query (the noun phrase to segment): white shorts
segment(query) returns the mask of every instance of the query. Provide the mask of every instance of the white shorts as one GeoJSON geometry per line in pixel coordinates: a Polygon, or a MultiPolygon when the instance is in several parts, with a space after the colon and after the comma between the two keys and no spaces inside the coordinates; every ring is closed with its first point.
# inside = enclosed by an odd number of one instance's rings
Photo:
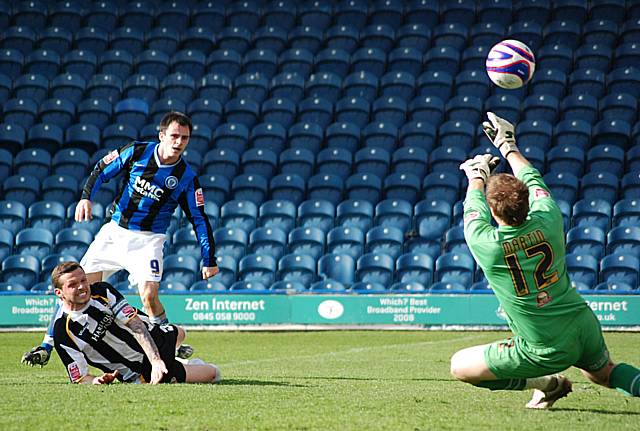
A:
{"type": "Polygon", "coordinates": [[[103,279],[122,269],[129,272],[129,281],[133,286],[146,281],[161,282],[163,270],[163,247],[166,238],[165,234],[129,230],[121,227],[116,222],[109,222],[102,227],[81,260],[81,265],[86,273],[103,272],[103,279]]]}

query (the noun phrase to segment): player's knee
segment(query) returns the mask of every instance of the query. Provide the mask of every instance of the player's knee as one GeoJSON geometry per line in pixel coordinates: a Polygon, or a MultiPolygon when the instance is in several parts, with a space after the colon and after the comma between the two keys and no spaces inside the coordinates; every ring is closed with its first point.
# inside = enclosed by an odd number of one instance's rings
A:
{"type": "Polygon", "coordinates": [[[458,380],[466,381],[465,366],[463,356],[459,350],[451,357],[450,364],[450,372],[452,376],[458,380]]]}
{"type": "Polygon", "coordinates": [[[210,381],[212,383],[216,383],[220,382],[222,377],[221,374],[220,369],[217,365],[209,364],[212,369],[212,375],[210,381]]]}

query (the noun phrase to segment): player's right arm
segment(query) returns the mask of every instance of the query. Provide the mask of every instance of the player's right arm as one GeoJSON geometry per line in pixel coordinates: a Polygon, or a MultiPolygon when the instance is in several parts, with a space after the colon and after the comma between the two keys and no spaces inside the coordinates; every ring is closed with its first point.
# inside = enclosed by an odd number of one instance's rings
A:
{"type": "Polygon", "coordinates": [[[127,325],[144,351],[150,362],[152,367],[151,376],[151,381],[148,383],[155,384],[160,383],[163,377],[168,371],[161,357],[156,344],[144,323],[138,316],[134,316],[127,324],[127,325]]]}
{"type": "Polygon", "coordinates": [[[133,156],[135,145],[135,141],[118,149],[112,151],[99,160],[88,178],[82,190],[81,198],[76,207],[75,218],[78,222],[91,219],[92,215],[91,202],[102,183],[111,179],[120,173],[126,165],[128,160],[133,156]]]}

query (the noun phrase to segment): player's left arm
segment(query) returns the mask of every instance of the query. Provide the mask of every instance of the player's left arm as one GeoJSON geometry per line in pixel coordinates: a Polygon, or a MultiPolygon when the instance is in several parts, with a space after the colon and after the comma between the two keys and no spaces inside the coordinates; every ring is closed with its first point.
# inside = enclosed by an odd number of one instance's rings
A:
{"type": "Polygon", "coordinates": [[[216,275],[218,272],[217,262],[215,254],[215,245],[211,225],[204,211],[205,206],[204,193],[199,183],[198,179],[194,176],[193,180],[189,182],[185,189],[179,197],[178,201],[185,214],[192,225],[200,245],[203,262],[202,275],[204,280],[216,275]]]}

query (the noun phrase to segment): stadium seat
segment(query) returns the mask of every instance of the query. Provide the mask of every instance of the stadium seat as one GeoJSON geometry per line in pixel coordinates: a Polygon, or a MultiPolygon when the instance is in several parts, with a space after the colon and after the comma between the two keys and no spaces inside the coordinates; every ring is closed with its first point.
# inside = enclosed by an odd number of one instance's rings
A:
{"type": "Polygon", "coordinates": [[[336,227],[327,233],[327,252],[335,254],[345,254],[351,256],[354,260],[359,258],[362,254],[364,249],[365,236],[361,230],[355,227],[336,227]]]}
{"type": "Polygon", "coordinates": [[[146,118],[149,112],[149,104],[144,100],[130,97],[121,100],[114,106],[114,120],[119,123],[125,123],[137,128],[142,128],[146,121],[146,118]]]}
{"type": "Polygon", "coordinates": [[[389,26],[392,28],[396,28],[402,23],[404,12],[403,2],[399,0],[380,0],[372,2],[369,12],[369,21],[374,25],[384,24],[389,26]]]}
{"type": "Polygon", "coordinates": [[[11,79],[17,79],[21,75],[24,62],[24,55],[17,49],[8,48],[1,51],[0,56],[0,65],[2,68],[2,73],[11,79]]]}
{"type": "Polygon", "coordinates": [[[332,122],[333,112],[333,106],[331,102],[323,98],[317,97],[310,97],[302,100],[298,106],[298,116],[297,120],[300,122],[306,122],[318,124],[320,127],[325,128],[332,122]]]}
{"type": "Polygon", "coordinates": [[[354,227],[364,232],[368,231],[373,226],[374,207],[370,202],[362,200],[345,200],[338,205],[336,209],[336,225],[343,227],[354,227]]]}
{"type": "Polygon", "coordinates": [[[616,175],[610,172],[591,172],[583,176],[580,183],[580,193],[581,197],[586,198],[596,196],[600,199],[604,200],[611,204],[617,201],[620,186],[618,178],[616,175]]]}
{"type": "Polygon", "coordinates": [[[418,283],[425,287],[431,286],[434,270],[434,263],[432,258],[428,255],[422,254],[407,253],[399,257],[396,262],[396,266],[397,282],[402,283],[418,283]]]}
{"type": "Polygon", "coordinates": [[[259,205],[267,199],[268,189],[268,183],[267,179],[260,175],[256,174],[244,174],[237,176],[233,179],[231,187],[231,192],[235,200],[245,200],[253,202],[259,205]]]}
{"type": "Polygon", "coordinates": [[[25,129],[18,124],[10,123],[0,123],[0,140],[2,143],[2,153],[0,159],[0,178],[6,178],[11,173],[13,161],[13,157],[25,146],[26,134],[25,129]]]}
{"type": "Polygon", "coordinates": [[[289,200],[271,200],[262,204],[259,209],[258,225],[261,227],[272,228],[278,228],[287,234],[295,227],[296,221],[296,207],[289,200]]]}
{"type": "MultiPolygon", "coordinates": [[[[482,19],[470,27],[469,36],[469,40],[472,47],[477,46],[490,47],[504,39],[505,31],[505,26],[512,20],[499,17],[496,19],[482,19]]],[[[503,0],[497,1],[493,0],[477,9],[480,16],[491,13],[491,6],[496,6],[504,8],[500,11],[509,14],[511,4],[503,0]]]]}
{"type": "MultiPolygon", "coordinates": [[[[472,130],[465,130],[464,124],[459,124],[460,128],[453,124],[448,125],[446,123],[441,129],[445,129],[448,136],[443,138],[447,140],[447,145],[438,147],[430,153],[429,164],[431,173],[450,172],[457,171],[461,163],[466,159],[467,151],[464,145],[470,145],[468,141],[466,143],[463,139],[463,136],[473,136],[472,130]]],[[[466,126],[474,127],[467,123],[466,126]]],[[[454,122],[457,123],[464,123],[462,122],[454,122]]]]}
{"type": "Polygon", "coordinates": [[[289,130],[288,136],[289,148],[303,148],[315,153],[319,151],[324,135],[323,130],[324,129],[317,124],[306,122],[300,122],[293,125],[289,130]]]}
{"type": "Polygon", "coordinates": [[[283,72],[276,75],[271,79],[270,86],[270,93],[273,99],[279,99],[289,100],[295,103],[300,101],[304,96],[305,79],[296,73],[288,72],[283,72]]]}
{"type": "Polygon", "coordinates": [[[240,260],[246,253],[246,249],[248,242],[248,236],[245,230],[241,228],[232,228],[222,227],[214,230],[214,239],[216,246],[216,254],[218,257],[218,263],[220,267],[220,256],[230,257],[234,262],[240,260]]]}
{"type": "MultiPolygon", "coordinates": [[[[631,65],[627,67],[619,67],[611,71],[607,74],[606,83],[609,93],[612,94],[627,93],[637,98],[640,97],[640,78],[638,78],[638,69],[634,66],[631,65]]],[[[631,61],[635,62],[637,65],[638,55],[635,55],[631,61]]],[[[640,51],[640,47],[636,45],[635,49],[640,51]]]]}
{"type": "Polygon", "coordinates": [[[591,288],[592,288],[598,283],[598,261],[595,257],[588,255],[566,254],[567,270],[572,281],[583,283],[591,288]]]}
{"type": "Polygon", "coordinates": [[[607,233],[611,220],[611,203],[603,200],[599,194],[594,194],[592,198],[581,199],[574,204],[572,211],[572,226],[589,227],[598,227],[607,233]]]}
{"type": "MultiPolygon", "coordinates": [[[[472,99],[464,99],[465,96],[469,96],[480,99],[480,102],[488,97],[491,89],[489,79],[486,73],[475,70],[464,70],[455,77],[455,91],[457,95],[456,98],[449,101],[448,106],[455,100],[459,103],[462,102],[462,105],[459,109],[465,106],[472,107],[474,111],[478,109],[478,100],[472,99]]],[[[456,117],[454,112],[454,118],[469,119],[464,117],[456,117]]]]}
{"type": "Polygon", "coordinates": [[[272,178],[269,185],[270,195],[272,199],[286,199],[297,205],[304,199],[305,193],[305,180],[297,174],[280,174],[272,178]]]}
{"type": "MultiPolygon", "coordinates": [[[[411,203],[404,199],[387,199],[377,204],[375,208],[375,217],[373,221],[375,226],[390,227],[394,227],[399,229],[403,232],[407,232],[411,228],[412,224],[413,207],[411,203]]],[[[352,225],[359,227],[357,223],[352,225]]],[[[360,201],[352,201],[355,203],[360,201]]]]}
{"type": "Polygon", "coordinates": [[[279,171],[283,174],[295,174],[300,176],[305,181],[307,181],[313,173],[315,164],[314,155],[311,151],[304,149],[297,148],[295,149],[288,149],[280,153],[279,160],[279,171]]]}
{"type": "MultiPolygon", "coordinates": [[[[434,46],[427,51],[423,59],[427,72],[445,71],[452,76],[454,76],[459,72],[459,68],[461,57],[459,50],[452,46],[442,45],[444,46],[434,46]]],[[[423,82],[425,77],[424,73],[419,79],[418,85],[420,85],[421,77],[423,82]]],[[[438,96],[438,93],[433,95],[438,96]]]]}
{"type": "Polygon", "coordinates": [[[466,289],[472,285],[475,266],[475,263],[471,255],[460,253],[445,253],[436,259],[435,264],[435,280],[442,282],[447,282],[458,283],[466,289]]]}
{"type": "Polygon", "coordinates": [[[368,253],[357,259],[356,279],[360,282],[369,283],[377,283],[386,287],[390,286],[393,280],[394,262],[390,256],[384,254],[368,253]]]}
{"type": "Polygon", "coordinates": [[[395,261],[402,253],[403,249],[404,235],[402,230],[393,226],[376,226],[367,232],[365,238],[365,253],[385,254],[392,257],[395,261]]]}
{"type": "Polygon", "coordinates": [[[402,97],[406,100],[410,99],[411,94],[415,85],[415,78],[419,76],[422,70],[422,51],[411,47],[398,47],[390,52],[388,58],[388,73],[382,77],[383,81],[387,81],[392,80],[406,89],[406,93],[387,94],[383,93],[383,95],[393,95],[402,97]]]}
{"type": "Polygon", "coordinates": [[[334,104],[340,97],[342,80],[339,75],[329,72],[311,73],[305,85],[305,95],[309,98],[318,98],[325,99],[334,104]]]}
{"type": "Polygon", "coordinates": [[[294,229],[289,233],[288,240],[289,253],[304,254],[308,254],[317,260],[323,255],[325,243],[325,235],[323,231],[315,227],[299,227],[294,229]]]}
{"type": "MultiPolygon", "coordinates": [[[[106,75],[111,75],[123,81],[133,72],[133,56],[130,52],[126,50],[113,49],[104,52],[100,57],[98,68],[101,74],[106,75]]],[[[90,65],[85,65],[84,73],[88,72],[90,65]]],[[[85,79],[89,79],[91,77],[85,77],[85,79]]]]}
{"type": "MultiPolygon", "coordinates": [[[[222,73],[209,73],[204,76],[198,81],[196,86],[198,97],[208,100],[215,100],[222,104],[227,102],[231,96],[232,88],[232,81],[229,77],[222,73]]],[[[183,76],[187,82],[188,80],[187,75],[179,74],[176,76],[183,76]]],[[[164,79],[170,79],[168,77],[164,79]]]]}
{"type": "Polygon", "coordinates": [[[187,107],[186,112],[190,117],[194,123],[200,125],[200,124],[209,126],[215,128],[220,124],[223,116],[223,107],[218,101],[200,97],[190,102],[187,107]]]}
{"type": "MultiPolygon", "coordinates": [[[[347,289],[343,284],[336,281],[330,280],[322,280],[317,282],[312,285],[309,290],[314,293],[330,293],[328,294],[337,293],[343,293],[347,289]]],[[[384,289],[384,287],[381,288],[384,289]]]]}
{"type": "MultiPolygon", "coordinates": [[[[29,98],[38,103],[40,103],[46,99],[49,89],[49,79],[42,75],[36,74],[23,74],[13,83],[13,92],[15,98],[20,99],[29,98]]],[[[8,99],[4,99],[5,102],[8,99]]]]}
{"type": "Polygon", "coordinates": [[[553,134],[556,147],[557,146],[571,145],[580,148],[589,148],[591,141],[591,128],[590,124],[582,120],[575,119],[573,120],[564,120],[557,123],[553,134]]]}
{"type": "Polygon", "coordinates": [[[234,88],[235,98],[231,100],[251,100],[259,104],[265,99],[268,89],[268,80],[266,76],[260,73],[254,73],[248,72],[238,75],[234,80],[234,88]]]}
{"type": "Polygon", "coordinates": [[[623,172],[624,168],[625,153],[624,150],[616,146],[601,144],[590,149],[587,154],[587,169],[591,172],[623,172]]]}
{"type": "Polygon", "coordinates": [[[208,151],[205,155],[202,170],[202,174],[220,175],[230,180],[239,172],[240,158],[237,152],[226,148],[223,149],[219,148],[208,151]]]}
{"type": "Polygon", "coordinates": [[[418,50],[420,53],[424,53],[431,45],[431,31],[429,27],[423,23],[408,23],[398,28],[396,35],[396,43],[398,48],[403,47],[412,48],[418,50]]]}
{"type": "Polygon", "coordinates": [[[640,229],[636,226],[617,226],[608,231],[607,236],[607,254],[627,254],[637,256],[640,249],[640,229]]]}
{"type": "Polygon", "coordinates": [[[452,205],[442,200],[424,200],[419,202],[415,205],[414,212],[415,223],[418,234],[421,238],[429,240],[438,240],[450,226],[451,218],[451,209],[452,205]]]}
{"type": "Polygon", "coordinates": [[[403,147],[414,147],[422,149],[428,152],[432,150],[436,143],[436,128],[431,124],[420,121],[412,121],[407,123],[400,129],[398,139],[403,147]]]}
{"type": "Polygon", "coordinates": [[[370,122],[370,115],[371,107],[369,103],[366,99],[359,97],[346,97],[337,101],[335,108],[336,113],[335,117],[336,121],[355,125],[361,128],[370,122]]]}
{"type": "MultiPolygon", "coordinates": [[[[390,155],[386,150],[379,148],[368,148],[363,148],[356,152],[354,160],[355,169],[355,173],[365,174],[366,173],[375,175],[383,179],[387,174],[389,170],[390,160],[390,155]]],[[[342,171],[348,174],[349,170],[348,164],[342,171]]],[[[340,172],[339,167],[335,166],[335,171],[340,172]]],[[[331,152],[337,152],[341,149],[335,149],[331,152]]],[[[347,154],[345,149],[345,154],[347,154]]]]}
{"type": "Polygon", "coordinates": [[[241,54],[233,49],[218,49],[209,54],[206,60],[206,72],[210,75],[219,75],[224,76],[231,80],[240,74],[242,62],[242,58],[241,54]]]}
{"type": "Polygon", "coordinates": [[[47,151],[36,148],[29,149],[25,149],[18,152],[14,159],[14,173],[18,175],[25,175],[34,177],[41,181],[50,174],[51,166],[51,157],[47,151]]]}
{"type": "Polygon", "coordinates": [[[561,105],[561,109],[563,112],[563,118],[577,118],[574,116],[565,114],[566,110],[580,109],[579,106],[585,104],[592,108],[594,98],[599,98],[603,96],[605,91],[605,72],[593,69],[583,69],[577,68],[569,76],[569,90],[572,96],[564,99],[561,105]],[[589,96],[580,98],[576,96],[589,96]]]}
{"type": "Polygon", "coordinates": [[[90,98],[96,98],[108,100],[109,102],[113,103],[119,100],[123,84],[121,78],[113,74],[108,74],[103,73],[94,75],[87,81],[86,90],[86,96],[90,98]]]}
{"type": "Polygon", "coordinates": [[[25,128],[28,128],[34,124],[38,115],[38,104],[29,98],[15,98],[7,100],[3,108],[3,122],[6,124],[11,124],[18,125],[25,128]]]}
{"type": "Polygon", "coordinates": [[[240,260],[238,270],[238,276],[240,281],[261,283],[266,286],[270,285],[274,281],[276,269],[276,261],[271,256],[265,255],[252,254],[246,256],[240,260]]]}
{"type": "Polygon", "coordinates": [[[191,226],[179,228],[172,234],[171,249],[172,254],[192,256],[197,259],[199,259],[201,255],[201,249],[198,240],[191,226]]]}
{"type": "Polygon", "coordinates": [[[591,227],[575,226],[567,232],[566,239],[567,252],[582,255],[588,255],[593,256],[599,259],[604,255],[605,249],[605,234],[603,230],[598,227],[591,227]]]}
{"type": "Polygon", "coordinates": [[[317,228],[326,233],[333,227],[333,223],[335,211],[334,205],[330,202],[326,200],[319,200],[311,199],[301,203],[298,207],[297,217],[298,215],[298,227],[312,227],[317,228]]]}
{"type": "Polygon", "coordinates": [[[620,282],[629,284],[630,286],[637,287],[640,273],[640,264],[638,259],[636,256],[627,254],[615,254],[605,256],[600,262],[600,277],[601,281],[610,282],[620,282]]]}
{"type": "Polygon", "coordinates": [[[344,189],[344,183],[340,176],[330,174],[316,174],[310,178],[307,184],[307,195],[308,199],[320,199],[328,201],[335,206],[341,201],[344,189]]]}
{"type": "Polygon", "coordinates": [[[378,79],[386,72],[386,57],[385,52],[377,48],[371,47],[361,47],[354,52],[351,57],[351,68],[353,72],[359,72],[364,71],[370,73],[378,79]]]}
{"type": "Polygon", "coordinates": [[[613,54],[612,49],[604,45],[596,44],[585,44],[580,47],[575,54],[576,59],[574,68],[581,68],[597,70],[604,72],[609,70],[613,54]]]}
{"type": "Polygon", "coordinates": [[[94,98],[92,99],[85,99],[81,102],[79,104],[77,108],[77,117],[78,123],[94,125],[101,130],[111,123],[112,107],[111,102],[105,99],[94,98]]]}
{"type": "Polygon", "coordinates": [[[40,272],[40,266],[39,259],[33,256],[27,255],[13,255],[6,258],[2,263],[2,271],[0,278],[3,282],[19,284],[25,286],[33,286],[38,280],[40,272]]]}
{"type": "MultiPolygon", "coordinates": [[[[40,183],[38,179],[32,176],[24,175],[12,175],[4,180],[2,188],[4,192],[3,198],[8,201],[16,201],[20,202],[27,207],[34,203],[40,195],[40,183]]],[[[26,216],[26,208],[24,212],[26,216]]]]}
{"type": "Polygon", "coordinates": [[[260,49],[269,50],[275,53],[276,55],[280,53],[286,48],[287,40],[287,31],[279,25],[275,26],[266,25],[257,29],[254,33],[253,41],[255,48],[260,49]]]}
{"type": "Polygon", "coordinates": [[[585,153],[581,148],[571,145],[556,145],[547,152],[547,160],[548,172],[568,173],[578,177],[581,176],[585,167],[585,153]]]}
{"type": "Polygon", "coordinates": [[[578,195],[578,179],[575,175],[560,172],[556,173],[548,173],[542,178],[551,191],[554,198],[564,200],[570,204],[574,203],[578,195]]]}
{"type": "Polygon", "coordinates": [[[636,171],[631,171],[623,176],[621,183],[622,196],[626,199],[635,199],[640,197],[640,172],[636,171]]]}
{"type": "Polygon", "coordinates": [[[77,200],[78,190],[78,181],[73,177],[65,175],[52,175],[47,177],[43,180],[41,189],[42,191],[41,198],[45,200],[54,200],[62,203],[65,207],[77,200]]]}
{"type": "Polygon", "coordinates": [[[368,124],[362,131],[362,137],[365,147],[370,147],[379,148],[391,153],[396,149],[398,137],[398,130],[395,125],[389,122],[377,122],[375,121],[368,124]]]}
{"type": "Polygon", "coordinates": [[[444,237],[444,241],[443,248],[444,252],[471,253],[465,239],[464,234],[464,230],[462,225],[456,225],[454,220],[454,225],[445,232],[444,237]]]}
{"type": "Polygon", "coordinates": [[[14,234],[8,229],[4,227],[0,226],[0,262],[4,260],[4,259],[12,254],[14,246],[14,234]]]}
{"type": "Polygon", "coordinates": [[[564,97],[567,87],[567,77],[566,73],[555,69],[546,69],[548,70],[541,71],[533,76],[531,83],[531,94],[540,95],[552,95],[558,98],[564,97]]]}
{"type": "Polygon", "coordinates": [[[337,282],[346,287],[347,287],[353,284],[355,280],[355,270],[356,268],[355,261],[351,256],[343,254],[325,254],[318,262],[318,276],[328,282],[337,282]]]}
{"type": "Polygon", "coordinates": [[[256,220],[258,212],[258,209],[255,203],[251,201],[235,200],[231,200],[222,205],[220,214],[221,220],[221,226],[228,228],[238,228],[242,229],[246,232],[251,232],[256,226],[256,220]]]}
{"type": "Polygon", "coordinates": [[[249,254],[253,253],[272,256],[274,259],[278,260],[285,254],[286,246],[287,234],[279,228],[261,227],[253,230],[249,237],[249,244],[247,250],[249,254]]]}
{"type": "Polygon", "coordinates": [[[186,286],[191,286],[199,277],[199,263],[194,257],[186,255],[178,255],[175,254],[164,257],[163,274],[163,281],[174,283],[181,283],[186,286]]]}
{"type": "Polygon", "coordinates": [[[57,253],[72,256],[79,261],[85,253],[93,240],[93,235],[91,231],[81,228],[66,228],[61,230],[56,234],[54,250],[57,253]]]}
{"type": "Polygon", "coordinates": [[[345,181],[346,194],[349,199],[364,200],[371,202],[372,204],[376,204],[380,199],[382,191],[382,182],[378,176],[371,174],[353,174],[345,181]]]}
{"type": "MultiPolygon", "coordinates": [[[[44,76],[51,81],[59,72],[62,61],[59,53],[53,50],[45,49],[36,49],[25,56],[24,65],[24,73],[39,74],[44,76]]],[[[72,72],[68,68],[66,72],[72,72]]]]}
{"type": "Polygon", "coordinates": [[[620,120],[631,124],[635,123],[637,112],[637,102],[636,98],[628,94],[610,94],[600,100],[599,107],[600,118],[604,120],[620,120]]]}
{"type": "Polygon", "coordinates": [[[52,232],[43,228],[32,227],[20,230],[15,237],[15,250],[18,254],[25,255],[31,255],[41,260],[52,252],[53,248],[54,237],[52,232]]]}
{"type": "Polygon", "coordinates": [[[316,279],[316,262],[314,258],[309,255],[301,254],[289,254],[282,257],[278,263],[278,270],[276,276],[277,279],[282,281],[303,284],[307,289],[316,279]]]}
{"type": "Polygon", "coordinates": [[[145,75],[155,75],[160,81],[169,73],[170,67],[170,56],[161,50],[147,49],[136,55],[134,59],[134,67],[135,73],[145,75]]]}
{"type": "Polygon", "coordinates": [[[361,70],[350,74],[343,80],[343,87],[344,97],[359,97],[371,102],[376,98],[378,90],[379,82],[378,76],[375,75],[365,70],[361,70]]]}
{"type": "Polygon", "coordinates": [[[108,49],[109,41],[109,33],[105,29],[98,26],[90,26],[90,25],[82,28],[76,33],[74,42],[77,49],[83,51],[90,51],[99,56],[108,49]]]}
{"type": "Polygon", "coordinates": [[[313,60],[314,58],[313,53],[306,49],[300,48],[292,48],[282,52],[280,55],[278,60],[280,72],[287,73],[296,74],[306,79],[311,72],[313,67],[313,60]]]}
{"type": "Polygon", "coordinates": [[[275,153],[276,155],[281,153],[285,147],[286,135],[286,129],[281,125],[277,123],[259,123],[251,130],[250,139],[250,146],[254,149],[263,150],[269,150],[275,153]]]}
{"type": "Polygon", "coordinates": [[[397,128],[404,124],[407,114],[407,105],[403,98],[397,97],[387,97],[383,96],[375,100],[372,105],[371,112],[372,121],[385,125],[389,124],[394,126],[397,128]]]}
{"type": "Polygon", "coordinates": [[[277,156],[274,151],[264,148],[253,148],[242,153],[240,166],[243,173],[246,174],[259,175],[268,180],[272,178],[277,169],[277,156]]]}
{"type": "Polygon", "coordinates": [[[41,228],[49,231],[54,234],[58,232],[64,226],[66,213],[65,207],[60,202],[54,201],[47,201],[43,200],[33,203],[28,209],[28,216],[30,228],[41,228]]]}
{"type": "Polygon", "coordinates": [[[350,57],[349,52],[342,49],[332,48],[327,48],[322,50],[315,56],[314,65],[315,75],[321,75],[328,73],[340,79],[337,83],[340,88],[342,79],[349,73],[350,61],[350,57]]]}
{"type": "Polygon", "coordinates": [[[203,280],[198,281],[192,284],[188,291],[198,294],[205,293],[223,292],[227,292],[227,286],[215,277],[215,279],[203,280]]]}
{"type": "Polygon", "coordinates": [[[296,116],[296,107],[295,103],[287,98],[270,98],[262,103],[261,116],[264,123],[281,125],[284,128],[288,128],[294,123],[296,116]]]}
{"type": "Polygon", "coordinates": [[[543,43],[546,45],[551,45],[558,44],[567,46],[572,49],[577,48],[581,38],[581,23],[570,20],[554,20],[547,23],[546,24],[543,31],[543,43]]]}
{"type": "Polygon", "coordinates": [[[426,176],[423,181],[423,189],[425,199],[432,200],[442,200],[452,204],[457,201],[460,190],[460,183],[458,173],[444,172],[434,172],[426,176]]]}
{"type": "Polygon", "coordinates": [[[307,51],[312,55],[316,53],[322,45],[323,39],[322,29],[312,26],[297,26],[289,31],[288,36],[288,42],[291,49],[298,50],[298,49],[307,51]]]}
{"type": "Polygon", "coordinates": [[[419,177],[410,173],[395,173],[386,177],[383,184],[383,194],[386,199],[404,199],[413,204],[419,197],[421,186],[419,177]]]}
{"type": "Polygon", "coordinates": [[[37,40],[37,33],[29,26],[12,26],[10,27],[3,27],[3,35],[0,45],[2,49],[18,50],[22,55],[28,55],[33,50],[37,40]]]}

